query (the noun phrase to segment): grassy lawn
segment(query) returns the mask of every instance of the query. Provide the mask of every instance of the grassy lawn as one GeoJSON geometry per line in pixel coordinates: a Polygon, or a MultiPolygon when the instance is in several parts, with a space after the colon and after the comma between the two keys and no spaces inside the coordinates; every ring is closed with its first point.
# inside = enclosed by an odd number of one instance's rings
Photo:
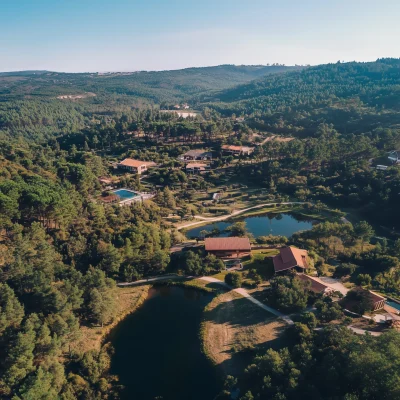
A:
{"type": "MultiPolygon", "coordinates": [[[[261,249],[257,250],[252,250],[252,259],[247,260],[243,262],[244,270],[234,271],[242,275],[243,285],[252,287],[255,283],[253,279],[248,275],[249,270],[256,270],[258,274],[262,277],[264,281],[268,281],[273,275],[273,268],[272,261],[268,257],[272,256],[278,253],[278,249],[261,249]]],[[[219,280],[224,281],[226,274],[230,271],[222,271],[218,273],[211,276],[219,280]]]]}
{"type": "Polygon", "coordinates": [[[170,280],[162,282],[158,282],[157,285],[172,285],[181,287],[185,287],[192,288],[200,290],[211,293],[214,292],[220,293],[221,292],[225,292],[226,290],[224,287],[217,283],[209,282],[203,280],[197,279],[190,279],[188,280],[170,280]]]}
{"type": "Polygon", "coordinates": [[[274,273],[272,261],[270,257],[279,253],[278,249],[261,249],[252,251],[252,259],[248,260],[243,263],[245,270],[255,269],[260,276],[264,279],[262,280],[268,280],[272,277],[274,273]]]}
{"type": "Polygon", "coordinates": [[[285,327],[284,323],[235,292],[231,291],[216,297],[205,309],[201,335],[203,343],[203,350],[213,363],[221,368],[223,373],[237,376],[250,361],[253,355],[270,347],[278,348],[282,345],[280,337],[285,327]]]}
{"type": "Polygon", "coordinates": [[[226,275],[229,272],[227,271],[222,271],[214,275],[212,275],[212,277],[218,279],[222,281],[224,281],[224,279],[226,275]]]}

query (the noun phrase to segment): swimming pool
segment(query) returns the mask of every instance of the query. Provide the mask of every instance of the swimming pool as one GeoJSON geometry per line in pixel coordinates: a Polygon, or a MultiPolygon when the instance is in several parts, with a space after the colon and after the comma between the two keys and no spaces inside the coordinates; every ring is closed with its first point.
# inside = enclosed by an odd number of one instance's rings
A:
{"type": "Polygon", "coordinates": [[[139,195],[135,192],[131,190],[127,189],[119,189],[112,192],[117,195],[120,199],[121,201],[131,199],[138,196],[139,195]]]}
{"type": "Polygon", "coordinates": [[[400,311],[400,304],[396,302],[389,300],[388,301],[387,299],[386,304],[400,311]]]}

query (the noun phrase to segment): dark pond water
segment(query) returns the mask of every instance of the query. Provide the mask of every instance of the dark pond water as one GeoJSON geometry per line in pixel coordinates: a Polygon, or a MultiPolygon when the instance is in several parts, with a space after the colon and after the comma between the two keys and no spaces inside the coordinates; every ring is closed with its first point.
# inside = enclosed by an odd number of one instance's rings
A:
{"type": "Polygon", "coordinates": [[[212,400],[221,389],[221,384],[217,376],[217,371],[201,352],[201,346],[199,336],[199,328],[204,308],[212,299],[212,295],[195,290],[176,287],[162,286],[150,289],[148,298],[140,308],[121,322],[112,333],[111,340],[115,350],[112,360],[111,369],[112,373],[119,376],[120,382],[125,388],[122,398],[136,400],[152,400],[159,396],[164,400],[212,400]]]}
{"type": "MultiPolygon", "coordinates": [[[[271,235],[280,236],[278,235],[289,237],[299,231],[312,229],[312,221],[292,214],[283,213],[281,214],[268,214],[260,216],[245,217],[239,221],[246,221],[247,230],[255,237],[271,235]]],[[[233,222],[228,222],[223,221],[194,228],[187,231],[186,235],[188,238],[193,237],[201,237],[200,231],[206,230],[210,232],[217,227],[221,231],[220,237],[225,237],[231,234],[228,232],[221,232],[230,226],[231,226],[233,222]]]]}

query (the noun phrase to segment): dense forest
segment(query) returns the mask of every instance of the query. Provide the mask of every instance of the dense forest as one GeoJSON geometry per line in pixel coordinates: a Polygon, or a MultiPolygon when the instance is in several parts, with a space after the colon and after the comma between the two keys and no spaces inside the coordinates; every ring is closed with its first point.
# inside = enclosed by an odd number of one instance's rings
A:
{"type": "MultiPolygon", "coordinates": [[[[327,205],[339,209],[351,208],[369,222],[389,229],[393,240],[369,245],[374,230],[367,224],[320,223],[290,240],[315,253],[316,271],[368,282],[369,287],[400,297],[400,241],[396,240],[400,225],[400,169],[388,161],[387,153],[400,148],[400,59],[383,59],[368,63],[339,63],[313,67],[257,66],[224,66],[176,71],[103,74],[66,74],[42,71],[0,74],[0,354],[0,398],[13,400],[58,399],[118,399],[121,389],[116,378],[109,373],[112,350],[106,343],[100,350],[76,351],[73,346],[85,326],[105,326],[114,320],[118,298],[117,282],[127,282],[180,269],[191,275],[207,274],[225,268],[213,257],[191,252],[179,257],[170,256],[170,248],[186,239],[166,221],[172,214],[184,221],[208,207],[193,200],[196,194],[216,187],[222,191],[230,178],[261,190],[264,201],[292,200],[312,203],[323,211],[327,205]],[[137,176],[118,174],[118,186],[154,192],[154,199],[122,207],[100,201],[109,194],[98,178],[115,176],[115,163],[127,156],[157,163],[157,170],[144,182],[137,176]],[[208,148],[214,155],[213,168],[207,176],[190,177],[178,157],[190,149],[208,148]],[[223,144],[254,146],[252,155],[237,157],[222,155],[223,144]],[[198,115],[186,118],[159,111],[185,101],[198,115]],[[387,169],[376,170],[375,163],[387,163],[387,169]],[[64,95],[84,95],[75,99],[59,99],[64,95]],[[337,267],[327,264],[332,257],[339,261],[337,267]],[[283,141],[271,140],[278,135],[283,141]]],[[[305,398],[354,400],[399,399],[399,334],[393,331],[378,338],[356,336],[340,325],[317,332],[311,317],[305,317],[287,332],[289,347],[257,355],[243,373],[245,377],[239,382],[244,400],[271,398],[277,400],[305,398]]],[[[332,305],[319,303],[317,317],[325,322],[323,310],[340,319],[343,315],[332,305]]],[[[297,290],[292,280],[272,281],[272,290],[278,287],[297,290]]]]}
{"type": "MultiPolygon", "coordinates": [[[[78,131],[89,125],[101,123],[111,116],[129,112],[133,109],[153,106],[162,108],[170,106],[180,101],[186,101],[196,95],[230,87],[240,83],[244,83],[261,76],[288,71],[302,67],[268,66],[225,66],[202,68],[193,68],[177,71],[94,74],[72,74],[41,71],[6,73],[0,73],[0,135],[19,135],[41,140],[55,134],[78,131]],[[84,96],[76,102],[57,98],[63,96],[84,96]]],[[[192,106],[198,103],[193,98],[192,106]]]]}
{"type": "Polygon", "coordinates": [[[275,132],[296,134],[303,137],[315,135],[318,125],[322,122],[333,125],[341,134],[362,134],[379,127],[396,127],[400,124],[399,113],[399,77],[400,63],[398,59],[383,59],[368,63],[339,63],[307,68],[299,72],[265,77],[235,88],[222,91],[214,96],[219,101],[210,105],[224,115],[238,114],[248,116],[253,124],[275,132]]]}

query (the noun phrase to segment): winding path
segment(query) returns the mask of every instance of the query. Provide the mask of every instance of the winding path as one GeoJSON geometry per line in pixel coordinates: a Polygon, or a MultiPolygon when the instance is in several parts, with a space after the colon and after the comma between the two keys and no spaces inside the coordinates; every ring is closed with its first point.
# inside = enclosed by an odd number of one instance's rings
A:
{"type": "Polygon", "coordinates": [[[202,221],[193,222],[186,224],[176,228],[178,230],[194,226],[201,224],[205,222],[216,222],[225,220],[236,216],[246,212],[250,210],[256,209],[268,206],[278,205],[286,205],[305,204],[310,202],[281,202],[283,203],[275,202],[270,203],[265,203],[254,206],[236,211],[235,211],[230,214],[217,217],[204,217],[197,215],[193,217],[202,221]]]}
{"type": "MultiPolygon", "coordinates": [[[[280,318],[285,321],[289,325],[293,325],[294,321],[288,316],[275,309],[268,306],[256,299],[252,296],[243,288],[238,288],[234,289],[228,285],[223,281],[216,278],[206,276],[200,277],[184,276],[173,274],[158,277],[140,280],[134,282],[118,283],[117,286],[122,287],[139,285],[145,283],[149,283],[174,278],[189,279],[193,278],[209,282],[218,284],[239,294],[261,308],[270,313],[280,318]]],[[[383,333],[381,332],[368,331],[350,325],[346,327],[355,333],[360,335],[364,335],[367,333],[372,336],[377,337],[383,333]]],[[[315,331],[320,330],[324,328],[316,328],[315,331]]]]}
{"type": "Polygon", "coordinates": [[[228,285],[223,281],[216,278],[206,276],[200,277],[187,276],[183,276],[171,274],[172,275],[167,275],[158,277],[140,280],[133,282],[118,283],[117,286],[119,287],[134,286],[174,278],[190,279],[193,278],[213,283],[216,283],[226,288],[234,291],[266,311],[282,319],[290,325],[294,324],[293,320],[288,316],[264,304],[249,294],[246,290],[242,288],[238,288],[234,289],[228,285]]]}
{"type": "Polygon", "coordinates": [[[199,278],[201,280],[214,283],[220,284],[220,285],[232,290],[237,293],[244,297],[250,301],[263,309],[268,312],[282,319],[290,325],[294,324],[293,320],[288,316],[264,304],[249,294],[246,290],[242,288],[238,288],[234,289],[232,288],[224,282],[218,279],[212,277],[208,277],[204,276],[199,278]]]}

